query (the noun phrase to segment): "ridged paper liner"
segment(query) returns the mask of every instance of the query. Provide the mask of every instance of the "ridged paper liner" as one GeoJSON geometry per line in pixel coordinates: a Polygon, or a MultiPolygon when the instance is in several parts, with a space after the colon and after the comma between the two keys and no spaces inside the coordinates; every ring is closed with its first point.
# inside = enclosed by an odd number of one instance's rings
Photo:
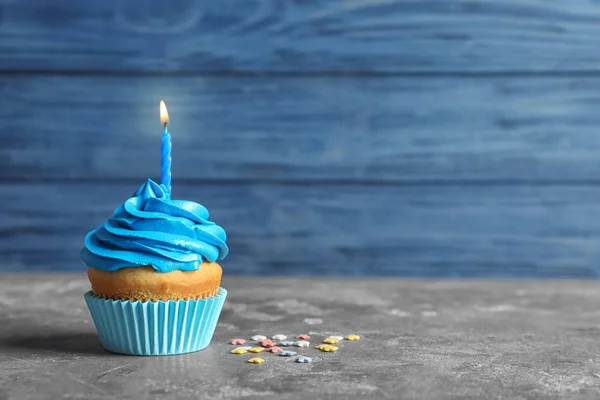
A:
{"type": "Polygon", "coordinates": [[[90,290],[84,296],[97,330],[101,342],[107,350],[117,353],[135,355],[168,355],[188,353],[201,350],[207,347],[211,340],[227,294],[225,288],[220,288],[217,295],[206,299],[150,302],[111,300],[95,296],[90,290]]]}

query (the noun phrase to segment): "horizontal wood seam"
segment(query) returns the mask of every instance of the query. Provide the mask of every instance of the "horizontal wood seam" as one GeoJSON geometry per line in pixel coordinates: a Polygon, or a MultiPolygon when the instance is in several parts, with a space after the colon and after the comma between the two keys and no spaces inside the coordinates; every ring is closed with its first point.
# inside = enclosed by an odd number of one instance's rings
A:
{"type": "MultiPolygon", "coordinates": [[[[364,179],[286,179],[218,178],[220,179],[202,178],[195,179],[183,178],[174,180],[174,185],[220,184],[227,185],[259,185],[302,186],[346,186],[427,187],[432,186],[455,187],[463,186],[468,187],[504,186],[521,187],[525,186],[542,187],[587,187],[600,186],[600,180],[505,180],[501,179],[495,180],[471,180],[467,179],[453,180],[430,180],[426,179],[412,180],[364,179]]],[[[36,178],[22,177],[24,178],[6,178],[0,179],[0,185],[7,184],[37,185],[46,183],[51,184],[75,185],[88,184],[113,184],[117,185],[134,184],[139,184],[141,180],[137,178],[109,178],[105,179],[99,178],[36,178]]],[[[147,177],[154,180],[159,178],[147,177]]]]}
{"type": "Polygon", "coordinates": [[[245,78],[252,77],[265,78],[263,77],[306,78],[314,77],[319,78],[338,78],[359,77],[371,78],[382,77],[399,78],[403,77],[424,78],[466,78],[470,79],[477,78],[485,79],[494,78],[562,78],[582,77],[595,78],[600,77],[600,70],[572,70],[552,71],[548,70],[534,71],[379,71],[345,70],[290,71],[228,70],[167,71],[157,70],[153,71],[137,70],[124,71],[112,70],[62,70],[42,69],[38,70],[16,69],[4,69],[0,68],[0,77],[10,76],[23,77],[55,76],[60,77],[126,77],[130,78],[163,77],[215,77],[232,78],[241,77],[245,78]]]}

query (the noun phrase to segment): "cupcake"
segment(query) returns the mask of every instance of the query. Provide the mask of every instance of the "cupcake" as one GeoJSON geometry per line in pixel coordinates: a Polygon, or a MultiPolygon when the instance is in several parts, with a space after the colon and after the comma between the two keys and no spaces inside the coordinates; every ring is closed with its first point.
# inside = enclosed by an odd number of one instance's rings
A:
{"type": "Polygon", "coordinates": [[[164,355],[186,353],[205,349],[211,341],[227,292],[220,286],[222,270],[216,260],[222,260],[228,253],[225,230],[208,220],[209,214],[206,208],[194,202],[170,199],[168,188],[149,179],[123,204],[119,206],[105,223],[87,234],[81,256],[88,267],[88,275],[92,288],[85,297],[101,341],[107,350],[118,353],[138,355],[164,355]]]}

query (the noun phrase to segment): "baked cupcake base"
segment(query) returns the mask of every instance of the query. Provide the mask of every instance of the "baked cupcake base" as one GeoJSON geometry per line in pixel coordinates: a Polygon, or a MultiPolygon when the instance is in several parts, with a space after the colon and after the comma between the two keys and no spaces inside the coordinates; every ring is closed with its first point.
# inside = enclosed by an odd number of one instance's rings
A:
{"type": "Polygon", "coordinates": [[[106,271],[92,267],[88,267],[88,276],[92,286],[93,293],[100,297],[119,300],[163,301],[185,299],[201,299],[214,296],[218,293],[222,276],[222,269],[219,264],[204,261],[196,271],[186,271],[176,270],[169,272],[157,272],[152,266],[123,268],[115,271],[106,271]]]}
{"type": "Polygon", "coordinates": [[[187,353],[202,350],[208,346],[214,333],[227,293],[224,288],[219,288],[217,295],[203,299],[156,301],[147,301],[113,300],[97,296],[91,291],[86,293],[84,297],[91,314],[101,342],[106,349],[116,353],[134,355],[170,355],[187,353]]]}

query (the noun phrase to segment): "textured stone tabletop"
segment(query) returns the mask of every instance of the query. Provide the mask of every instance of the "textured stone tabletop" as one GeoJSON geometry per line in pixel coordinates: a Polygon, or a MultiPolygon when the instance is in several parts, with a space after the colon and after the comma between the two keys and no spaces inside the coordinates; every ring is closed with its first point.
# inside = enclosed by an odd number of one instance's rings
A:
{"type": "Polygon", "coordinates": [[[111,354],[101,347],[82,296],[89,286],[84,274],[0,275],[0,399],[46,399],[69,398],[93,399],[202,398],[216,399],[237,398],[288,399],[327,398],[525,398],[597,398],[600,394],[600,282],[558,281],[521,282],[477,281],[428,281],[389,279],[227,278],[224,283],[229,295],[211,346],[199,353],[164,357],[136,357],[111,354]],[[296,364],[293,359],[264,354],[265,364],[255,365],[244,362],[251,356],[230,355],[230,338],[264,334],[295,334],[308,331],[316,340],[326,335],[355,333],[363,336],[359,342],[344,342],[337,353],[322,353],[312,347],[299,353],[314,357],[312,364],[296,364]]]}

